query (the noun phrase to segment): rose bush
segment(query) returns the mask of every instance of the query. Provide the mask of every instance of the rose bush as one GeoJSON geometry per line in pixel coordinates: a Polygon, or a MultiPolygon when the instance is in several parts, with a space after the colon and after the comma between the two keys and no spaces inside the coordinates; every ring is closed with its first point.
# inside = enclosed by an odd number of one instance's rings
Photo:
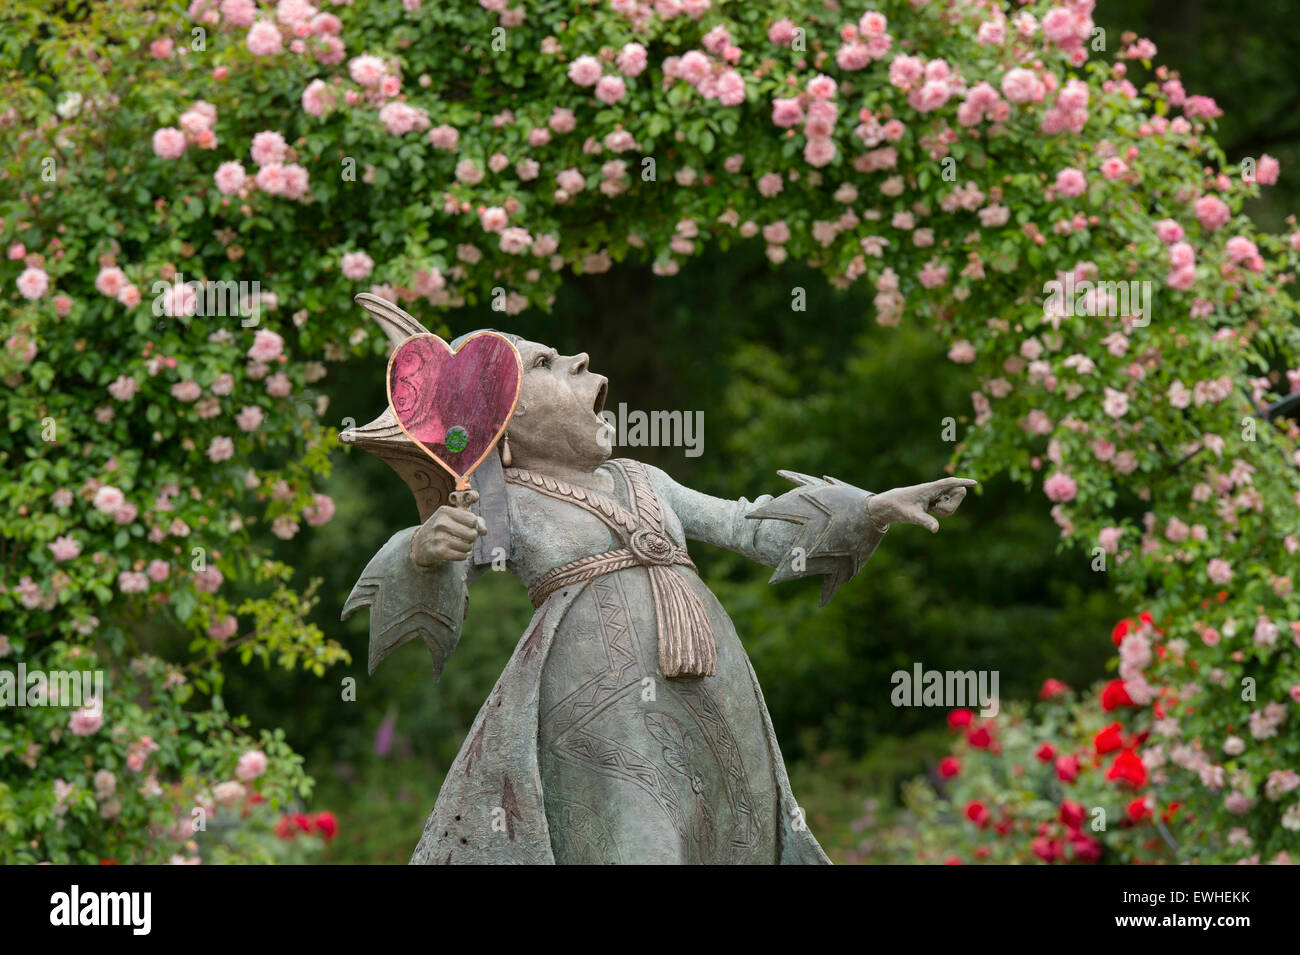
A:
{"type": "MultiPolygon", "coordinates": [[[[1211,136],[1217,105],[1185,90],[1149,40],[1097,32],[1090,0],[1005,9],[989,2],[786,3],[783,17],[745,2],[465,3],[196,0],[185,13],[140,0],[86,7],[66,21],[32,0],[5,9],[0,222],[4,404],[0,656],[48,670],[77,647],[101,660],[110,686],[100,748],[84,751],[45,712],[26,710],[4,727],[0,818],[19,859],[153,858],[150,832],[232,781],[236,743],[215,741],[207,730],[243,732],[220,706],[221,662],[233,656],[322,672],[347,653],[302,618],[315,596],[295,593],[261,531],[286,539],[330,518],[334,504],[312,488],[336,443],[312,388],[339,358],[385,350],[350,299],[363,289],[393,299],[444,331],[458,307],[483,302],[510,316],[549,304],[565,271],[600,272],[629,257],[648,257],[668,277],[708,242],[763,241],[770,261],[808,260],[839,286],[870,282],[879,323],[927,322],[981,378],[953,464],[982,478],[1001,470],[1044,491],[1065,537],[1156,621],[1119,648],[1132,754],[1185,809],[1169,821],[1187,858],[1232,859],[1249,851],[1233,830],[1271,848],[1296,837],[1296,706],[1300,704],[1300,610],[1288,570],[1299,541],[1296,426],[1256,419],[1259,406],[1300,387],[1292,283],[1300,236],[1259,235],[1240,209],[1280,174],[1271,157],[1224,157],[1211,136]],[[92,781],[143,739],[170,737],[177,752],[146,786],[136,772],[119,821],[101,819],[92,781]],[[138,714],[123,709],[142,679],[154,702],[138,714]]],[[[288,753],[267,751],[266,796],[276,809],[309,785],[288,753]]],[[[1060,730],[1077,743],[1096,717],[1091,711],[1060,730]]]]}

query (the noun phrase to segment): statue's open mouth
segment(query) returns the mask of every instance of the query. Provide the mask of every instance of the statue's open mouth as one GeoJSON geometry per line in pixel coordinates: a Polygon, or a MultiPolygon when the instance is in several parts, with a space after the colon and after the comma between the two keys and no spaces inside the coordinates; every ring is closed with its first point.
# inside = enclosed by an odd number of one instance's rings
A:
{"type": "Polygon", "coordinates": [[[593,404],[593,411],[598,417],[604,409],[607,393],[608,386],[607,381],[602,381],[596,394],[593,404]]]}

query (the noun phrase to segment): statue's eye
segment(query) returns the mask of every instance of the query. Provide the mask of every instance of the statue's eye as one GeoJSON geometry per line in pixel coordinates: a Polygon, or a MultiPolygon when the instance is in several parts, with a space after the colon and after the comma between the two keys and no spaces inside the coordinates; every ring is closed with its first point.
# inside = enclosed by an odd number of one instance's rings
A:
{"type": "Polygon", "coordinates": [[[540,355],[536,357],[533,363],[533,368],[547,368],[551,367],[551,356],[549,355],[540,355]]]}

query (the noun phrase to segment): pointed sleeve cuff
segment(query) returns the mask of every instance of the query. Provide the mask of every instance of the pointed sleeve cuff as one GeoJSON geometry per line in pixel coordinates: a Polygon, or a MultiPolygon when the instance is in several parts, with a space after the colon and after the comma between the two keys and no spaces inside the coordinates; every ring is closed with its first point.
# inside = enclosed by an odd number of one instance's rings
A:
{"type": "Polygon", "coordinates": [[[780,475],[797,484],[796,488],[748,511],[744,517],[751,520],[779,520],[796,525],[795,538],[768,582],[773,583],[819,574],[823,576],[820,605],[824,606],[842,585],[857,574],[874,552],[889,527],[876,525],[867,513],[866,502],[873,494],[829,477],[821,479],[791,471],[778,471],[780,475]]]}
{"type": "Polygon", "coordinates": [[[449,561],[427,569],[417,566],[410,558],[410,539],[416,528],[412,527],[395,534],[371,560],[356,583],[342,610],[342,619],[346,619],[359,608],[368,607],[370,611],[368,670],[372,674],[379,663],[401,645],[418,636],[432,654],[435,682],[458,642],[468,600],[467,561],[449,561]]]}

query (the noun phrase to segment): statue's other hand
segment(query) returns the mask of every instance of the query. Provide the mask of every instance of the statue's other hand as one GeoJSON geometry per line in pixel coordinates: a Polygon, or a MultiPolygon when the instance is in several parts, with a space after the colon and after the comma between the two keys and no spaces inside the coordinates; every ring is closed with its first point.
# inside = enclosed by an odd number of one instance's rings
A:
{"type": "Polygon", "coordinates": [[[440,506],[412,536],[411,545],[411,558],[420,567],[430,567],[443,562],[465,560],[469,555],[477,538],[487,533],[486,523],[467,507],[479,499],[475,491],[465,491],[464,507],[440,506]]]}
{"type": "Polygon", "coordinates": [[[955,513],[969,488],[977,485],[977,481],[964,478],[945,478],[934,482],[894,489],[872,496],[867,502],[868,513],[873,522],[880,527],[897,522],[916,524],[935,532],[940,528],[936,517],[946,517],[955,513]]]}

